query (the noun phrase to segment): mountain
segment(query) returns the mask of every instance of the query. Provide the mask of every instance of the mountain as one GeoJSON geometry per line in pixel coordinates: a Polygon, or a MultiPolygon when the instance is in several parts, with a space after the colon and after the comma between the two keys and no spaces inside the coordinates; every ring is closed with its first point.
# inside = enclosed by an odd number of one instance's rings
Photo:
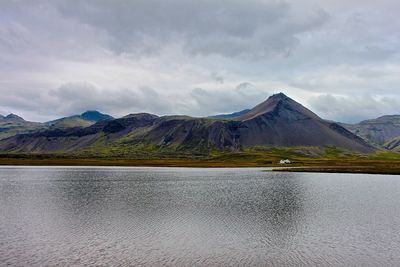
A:
{"type": "Polygon", "coordinates": [[[15,114],[10,114],[6,116],[0,115],[0,140],[19,134],[23,134],[46,130],[53,129],[62,129],[78,127],[87,127],[99,121],[104,120],[108,120],[113,119],[110,115],[104,114],[97,111],[86,111],[80,115],[76,115],[59,119],[52,121],[44,123],[32,122],[24,120],[23,118],[15,114]]]}
{"type": "Polygon", "coordinates": [[[21,117],[17,115],[10,113],[12,114],[10,114],[5,117],[4,116],[4,120],[5,120],[9,122],[20,122],[22,123],[26,121],[21,117]]]}
{"type": "Polygon", "coordinates": [[[95,123],[102,120],[109,120],[113,119],[113,117],[109,115],[101,113],[97,111],[86,111],[80,115],[76,115],[70,116],[47,122],[46,125],[50,126],[52,128],[58,128],[65,129],[63,128],[83,127],[87,127],[94,124],[95,123]]]}
{"type": "Polygon", "coordinates": [[[104,114],[94,110],[90,110],[85,112],[80,115],[81,118],[86,120],[91,121],[97,122],[103,120],[109,120],[113,119],[113,117],[107,114],[104,114]]]}
{"type": "Polygon", "coordinates": [[[356,124],[340,124],[344,127],[353,133],[361,137],[369,142],[373,144],[382,145],[396,137],[400,137],[400,115],[387,115],[374,119],[366,120],[356,124]]]}
{"type": "Polygon", "coordinates": [[[83,127],[87,127],[94,124],[95,122],[84,119],[79,115],[75,115],[77,116],[72,116],[59,119],[49,122],[45,123],[51,128],[58,128],[62,129],[66,128],[83,127]]]}
{"type": "Polygon", "coordinates": [[[241,122],[242,127],[241,135],[242,143],[248,146],[263,144],[278,146],[324,146],[333,145],[351,150],[364,151],[370,150],[370,146],[365,143],[362,139],[356,136],[337,124],[325,121],[303,106],[292,99],[281,93],[269,97],[269,99],[258,105],[245,114],[235,119],[241,122]]]}
{"type": "Polygon", "coordinates": [[[39,152],[44,153],[58,151],[85,153],[92,155],[98,155],[106,153],[120,156],[149,155],[155,151],[181,151],[178,153],[206,154],[216,149],[221,150],[238,151],[246,147],[263,146],[334,146],[358,152],[373,152],[373,147],[338,124],[325,121],[303,106],[285,95],[281,93],[272,96],[246,113],[228,120],[211,118],[194,118],[186,116],[166,116],[160,117],[146,113],[132,114],[122,118],[109,120],[102,120],[88,127],[82,128],[55,129],[28,134],[17,135],[0,141],[0,150],[18,152],[39,152]]]}
{"type": "Polygon", "coordinates": [[[10,114],[6,116],[0,116],[0,140],[17,134],[24,133],[28,133],[40,130],[44,128],[42,124],[40,123],[26,121],[21,117],[14,114],[10,114]]]}
{"type": "Polygon", "coordinates": [[[209,117],[209,118],[220,119],[232,119],[243,115],[250,111],[250,109],[245,109],[240,111],[228,114],[221,114],[210,116],[209,117]]]}

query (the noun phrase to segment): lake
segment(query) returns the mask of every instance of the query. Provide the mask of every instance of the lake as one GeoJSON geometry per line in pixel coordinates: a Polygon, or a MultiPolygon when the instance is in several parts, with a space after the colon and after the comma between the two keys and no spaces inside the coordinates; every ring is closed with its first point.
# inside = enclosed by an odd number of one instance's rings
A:
{"type": "Polygon", "coordinates": [[[0,266],[84,266],[88,265],[105,266],[131,265],[140,266],[359,266],[398,266],[400,261],[400,176],[353,174],[284,173],[252,168],[201,169],[197,168],[42,167],[0,167],[0,266]]]}

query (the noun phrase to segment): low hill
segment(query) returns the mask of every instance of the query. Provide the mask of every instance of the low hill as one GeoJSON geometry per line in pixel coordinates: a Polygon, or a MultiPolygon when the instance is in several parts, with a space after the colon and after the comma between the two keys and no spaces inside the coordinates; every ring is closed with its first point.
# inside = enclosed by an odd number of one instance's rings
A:
{"type": "Polygon", "coordinates": [[[45,127],[43,124],[34,122],[26,121],[21,117],[14,114],[10,114],[6,116],[0,116],[0,140],[3,139],[13,136],[17,134],[28,133],[33,132],[44,129],[45,127]]]}
{"type": "Polygon", "coordinates": [[[109,120],[113,119],[113,117],[109,115],[101,113],[97,111],[87,111],[79,115],[75,115],[67,117],[62,118],[44,123],[48,126],[49,126],[54,129],[55,128],[61,128],[61,129],[77,127],[87,127],[94,124],[95,123],[102,120],[109,120]]]}

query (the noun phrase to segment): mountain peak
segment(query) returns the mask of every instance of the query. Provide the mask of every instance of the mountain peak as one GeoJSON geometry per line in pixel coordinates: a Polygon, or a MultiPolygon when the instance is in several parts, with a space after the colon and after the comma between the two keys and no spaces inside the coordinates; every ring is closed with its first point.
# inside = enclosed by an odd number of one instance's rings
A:
{"type": "Polygon", "coordinates": [[[278,93],[271,96],[265,101],[261,103],[253,108],[248,112],[242,116],[236,118],[241,121],[246,121],[263,115],[269,113],[276,111],[281,112],[285,109],[285,116],[298,117],[301,113],[301,116],[321,120],[318,116],[300,104],[289,97],[282,93],[278,93]]]}
{"type": "Polygon", "coordinates": [[[292,103],[298,103],[293,100],[284,94],[283,93],[279,93],[271,96],[266,100],[253,108],[245,114],[239,117],[238,118],[238,119],[243,121],[255,118],[266,113],[272,112],[279,104],[283,102],[291,104],[292,103]]]}
{"type": "Polygon", "coordinates": [[[95,121],[106,120],[113,119],[113,117],[109,115],[101,113],[101,112],[94,110],[89,110],[81,114],[81,117],[87,120],[91,121],[95,121]]]}
{"type": "Polygon", "coordinates": [[[19,116],[12,113],[8,115],[4,118],[8,120],[19,121],[26,121],[21,117],[19,116]]]}
{"type": "Polygon", "coordinates": [[[82,116],[93,115],[97,115],[101,114],[99,111],[95,110],[89,110],[85,111],[85,112],[80,115],[82,116]]]}
{"type": "Polygon", "coordinates": [[[284,94],[285,93],[279,92],[281,93],[274,94],[267,99],[276,100],[283,100],[290,99],[289,97],[284,94]]]}

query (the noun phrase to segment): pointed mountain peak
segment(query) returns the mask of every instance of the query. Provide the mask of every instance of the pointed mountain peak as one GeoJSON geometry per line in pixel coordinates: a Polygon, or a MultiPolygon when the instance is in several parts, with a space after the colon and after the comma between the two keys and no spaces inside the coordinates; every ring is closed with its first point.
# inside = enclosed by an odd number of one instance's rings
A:
{"type": "Polygon", "coordinates": [[[5,119],[15,121],[26,121],[21,117],[19,117],[19,116],[12,113],[8,115],[5,117],[5,119]]]}
{"type": "Polygon", "coordinates": [[[101,112],[94,110],[89,110],[81,114],[81,117],[84,119],[92,121],[96,121],[113,119],[113,117],[109,115],[101,113],[101,112]]]}
{"type": "Polygon", "coordinates": [[[285,93],[279,92],[281,93],[274,94],[267,99],[267,101],[270,100],[285,100],[290,99],[289,97],[284,94],[285,93]]]}
{"type": "Polygon", "coordinates": [[[306,117],[308,117],[316,119],[320,119],[318,116],[300,104],[289,97],[282,93],[278,93],[271,96],[265,101],[256,106],[248,112],[242,116],[238,117],[238,120],[244,121],[249,120],[268,113],[276,112],[284,110],[287,112],[301,114],[306,117]]]}
{"type": "Polygon", "coordinates": [[[292,101],[290,102],[296,103],[296,102],[288,97],[284,94],[283,93],[279,93],[271,96],[266,100],[253,108],[245,114],[242,116],[238,117],[238,119],[243,121],[248,120],[273,111],[278,105],[278,103],[292,101]]]}

